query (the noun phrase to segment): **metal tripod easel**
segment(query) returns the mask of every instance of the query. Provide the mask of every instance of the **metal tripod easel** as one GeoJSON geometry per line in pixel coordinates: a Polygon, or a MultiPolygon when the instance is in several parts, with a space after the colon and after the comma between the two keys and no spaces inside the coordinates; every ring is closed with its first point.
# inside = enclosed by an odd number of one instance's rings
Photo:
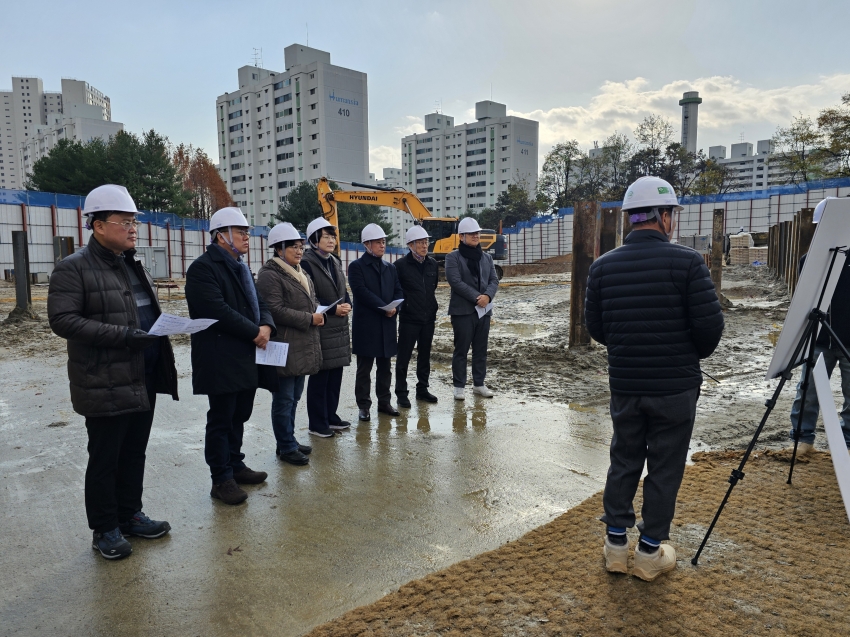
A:
{"type": "MultiPolygon", "coordinates": [[[[838,254],[844,254],[846,259],[849,251],[846,246],[829,249],[832,255],[828,271],[822,286],[818,301],[809,314],[806,327],[792,354],[788,366],[780,373],[780,381],[771,398],[765,401],[766,410],[750,442],[738,467],[732,471],[728,481],[730,485],[699,548],[690,562],[695,566],[735,486],[745,475],[743,470],[786,382],[791,379],[793,369],[805,363],[805,370],[800,387],[802,394],[801,399],[804,406],[811,382],[812,371],[815,364],[814,355],[819,327],[823,327],[830,335],[835,346],[839,348],[845,357],[850,361],[850,353],[834,332],[828,321],[828,315],[820,309],[833,268],[838,254]],[[799,356],[804,350],[808,351],[805,360],[797,361],[799,356]]],[[[801,433],[803,413],[801,408],[794,432],[794,444],[787,484],[791,484],[799,440],[801,433]]]]}

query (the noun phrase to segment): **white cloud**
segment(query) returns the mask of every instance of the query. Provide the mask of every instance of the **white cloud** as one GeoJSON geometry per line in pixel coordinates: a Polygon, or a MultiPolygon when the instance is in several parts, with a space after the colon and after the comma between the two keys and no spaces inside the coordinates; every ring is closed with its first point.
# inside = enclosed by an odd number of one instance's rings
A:
{"type": "Polygon", "coordinates": [[[707,149],[708,145],[735,143],[741,131],[748,132],[747,141],[755,142],[754,134],[763,138],[771,135],[777,127],[787,125],[798,112],[815,117],[820,109],[837,104],[842,94],[850,90],[850,73],[820,77],[815,83],[766,89],[747,85],[733,77],[723,76],[673,81],[657,89],[650,88],[648,80],[639,77],[623,82],[605,82],[587,106],[556,107],[546,111],[540,109],[526,113],[509,111],[513,114],[539,121],[541,154],[547,152],[554,143],[576,138],[586,148],[591,146],[593,141],[601,142],[614,131],[632,136],[632,131],[649,113],[656,113],[668,117],[674,126],[676,139],[680,133],[681,107],[677,104],[683,92],[697,90],[703,100],[699,110],[699,147],[707,149]]]}
{"type": "Polygon", "coordinates": [[[370,147],[370,172],[376,173],[376,179],[382,179],[382,169],[390,167],[401,168],[401,155],[400,148],[383,145],[382,146],[370,147]]]}
{"type": "Polygon", "coordinates": [[[396,126],[395,130],[399,135],[399,137],[425,132],[424,122],[424,118],[419,116],[407,115],[404,119],[404,124],[400,126],[396,126]]]}

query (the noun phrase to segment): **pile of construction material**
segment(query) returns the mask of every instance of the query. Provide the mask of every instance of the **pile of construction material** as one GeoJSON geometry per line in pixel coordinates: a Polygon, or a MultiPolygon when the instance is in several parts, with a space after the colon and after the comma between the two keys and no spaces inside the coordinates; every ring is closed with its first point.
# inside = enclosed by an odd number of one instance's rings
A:
{"type": "Polygon", "coordinates": [[[730,236],[730,255],[731,265],[751,265],[755,263],[765,264],[767,260],[767,246],[755,247],[751,233],[741,233],[739,234],[730,236]]]}

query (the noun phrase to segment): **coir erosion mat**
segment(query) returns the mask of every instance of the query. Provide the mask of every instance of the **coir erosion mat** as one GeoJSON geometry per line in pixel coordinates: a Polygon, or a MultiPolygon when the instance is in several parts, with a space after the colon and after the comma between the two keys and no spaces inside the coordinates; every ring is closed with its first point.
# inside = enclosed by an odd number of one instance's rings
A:
{"type": "MultiPolygon", "coordinates": [[[[547,524],[504,546],[409,583],[371,605],[358,608],[309,632],[310,637],[505,635],[697,635],[701,637],[749,635],[846,635],[850,633],[850,529],[828,453],[815,453],[796,464],[793,485],[786,485],[789,464],[782,452],[753,455],[745,467],[746,478],[737,485],[696,568],[690,562],[728,486],[729,471],[739,464],[742,452],[695,454],[695,465],[687,467],[670,538],[678,553],[677,569],[649,584],[629,575],[607,574],[602,555],[604,525],[596,520],[602,511],[601,492],[547,524]]],[[[635,531],[629,533],[634,546],[635,531]]]]}

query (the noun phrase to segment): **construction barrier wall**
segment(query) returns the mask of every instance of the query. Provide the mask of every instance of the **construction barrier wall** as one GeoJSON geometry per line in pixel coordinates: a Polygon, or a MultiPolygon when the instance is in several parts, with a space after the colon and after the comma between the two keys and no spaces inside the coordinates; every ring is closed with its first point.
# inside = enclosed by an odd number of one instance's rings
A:
{"type": "MultiPolygon", "coordinates": [[[[84,198],[58,194],[0,189],[0,270],[13,269],[12,231],[26,230],[29,246],[30,272],[51,274],[54,264],[53,236],[72,237],[76,249],[87,244],[92,231],[85,228],[85,219],[81,213],[84,198]]],[[[167,248],[170,278],[183,278],[190,264],[203,253],[209,241],[208,221],[180,217],[169,213],[144,213],[139,215],[138,246],[159,246],[167,248]]],[[[269,227],[252,228],[249,252],[244,258],[255,275],[270,255],[267,239],[269,227]]],[[[340,247],[343,264],[346,269],[351,261],[364,254],[365,250],[361,244],[343,242],[340,247]]],[[[408,250],[388,246],[384,258],[391,262],[403,256],[408,250]]]]}
{"type": "MultiPolygon", "coordinates": [[[[762,191],[700,197],[685,197],[682,202],[684,209],[680,214],[674,240],[687,236],[712,234],[713,210],[721,208],[725,210],[724,223],[724,233],[737,233],[741,227],[746,232],[767,232],[769,228],[783,222],[792,221],[796,213],[805,208],[812,208],[826,196],[850,197],[850,179],[844,178],[777,187],[762,191]]],[[[527,263],[572,252],[572,230],[573,208],[562,208],[554,215],[544,215],[504,230],[508,245],[508,264],[527,263]]],[[[601,204],[603,209],[621,206],[621,202],[609,202],[601,204]]]]}

